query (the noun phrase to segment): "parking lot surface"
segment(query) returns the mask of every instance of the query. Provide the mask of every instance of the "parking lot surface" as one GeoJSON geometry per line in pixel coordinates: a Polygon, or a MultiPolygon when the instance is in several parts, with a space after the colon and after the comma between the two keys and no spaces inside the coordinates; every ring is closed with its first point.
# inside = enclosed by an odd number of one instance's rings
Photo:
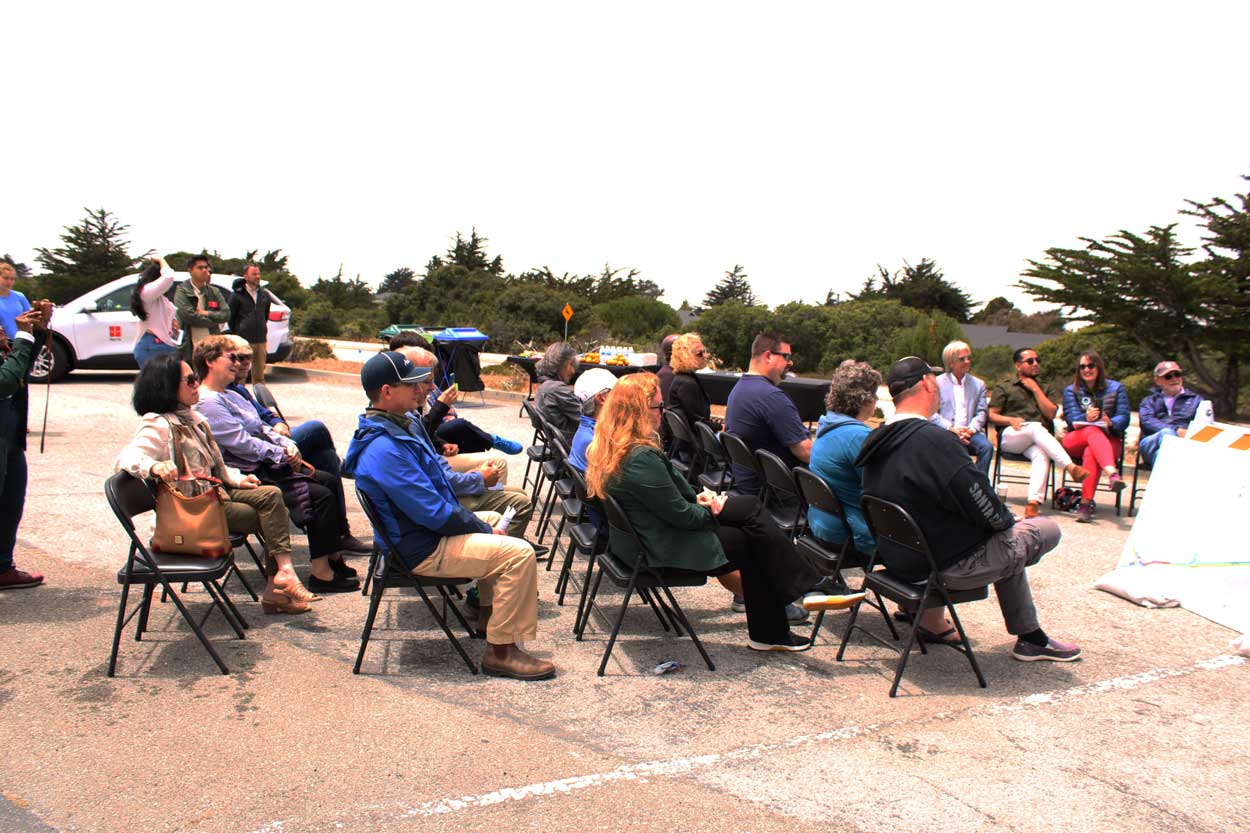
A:
{"type": "MultiPolygon", "coordinates": [[[[940,648],[912,658],[898,698],[887,698],[893,655],[859,639],[835,662],[845,612],[828,617],[817,647],[802,654],[772,655],[747,651],[745,623],[719,585],[676,591],[718,667],[709,673],[689,641],[662,634],[646,606],[633,606],[604,678],[595,675],[609,627],[599,616],[579,644],[570,634],[576,603],[556,606],[554,572],[540,572],[540,636],[528,649],[558,664],[555,680],[529,684],[470,675],[414,595],[393,593],[384,602],[361,676],[351,674],[367,604],[358,593],[329,596],[303,617],[267,616],[231,584],[251,629],[240,642],[215,615],[207,627],[233,674],[221,676],[170,605],[157,605],[143,643],[124,635],[116,679],[105,677],[126,539],[103,499],[102,485],[138,420],[129,405],[131,374],[77,373],[53,388],[46,454],[31,436],[31,484],[18,547],[18,565],[45,573],[46,587],[0,594],[0,831],[414,831],[418,830],[857,831],[1236,831],[1250,829],[1248,662],[1227,652],[1230,632],[1183,610],[1144,610],[1091,588],[1116,563],[1131,521],[1104,513],[1095,524],[1079,526],[1064,517],[1062,544],[1029,573],[1045,629],[1082,643],[1085,659],[1073,664],[1016,663],[993,600],[960,607],[990,686],[980,690],[961,655],[940,648]],[[651,669],[667,658],[685,663],[683,671],[657,677],[651,669]]],[[[288,419],[324,419],[343,451],[365,402],[358,385],[275,373],[270,382],[288,419]]],[[[499,398],[461,412],[492,432],[528,442],[531,430],[517,415],[518,400],[499,398]]],[[[348,489],[351,526],[362,537],[368,525],[348,489]]],[[[45,394],[32,392],[32,425],[37,429],[45,394]]],[[[296,535],[296,564],[307,564],[304,538],[296,535]]],[[[204,592],[187,592],[193,610],[204,611],[204,592]]],[[[509,482],[521,483],[522,457],[513,459],[509,482]]],[[[1012,504],[1022,505],[1022,487],[1013,485],[1012,504]]],[[[620,595],[604,591],[605,608],[620,595]]]]}

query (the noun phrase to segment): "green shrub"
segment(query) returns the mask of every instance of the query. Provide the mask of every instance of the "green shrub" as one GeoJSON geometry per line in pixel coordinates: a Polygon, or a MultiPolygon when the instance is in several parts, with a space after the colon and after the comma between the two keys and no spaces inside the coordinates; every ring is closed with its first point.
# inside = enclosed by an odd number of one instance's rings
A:
{"type": "Polygon", "coordinates": [[[891,343],[892,349],[892,361],[905,356],[919,356],[935,366],[942,366],[942,351],[946,344],[956,340],[964,340],[964,334],[958,323],[953,319],[941,312],[925,313],[914,325],[896,334],[891,343]]]}
{"type": "Polygon", "coordinates": [[[1050,339],[1037,346],[1037,353],[1042,362],[1041,378],[1044,382],[1066,386],[1072,383],[1081,352],[1090,349],[1096,350],[1102,357],[1106,365],[1108,377],[1117,380],[1143,372],[1150,373],[1154,364],[1148,354],[1132,339],[1117,328],[1107,325],[1094,325],[1050,339]]]}
{"type": "Polygon", "coordinates": [[[300,316],[298,330],[301,335],[307,336],[338,337],[341,327],[339,315],[329,301],[319,300],[310,304],[300,316]]]}
{"type": "Polygon", "coordinates": [[[1015,378],[1015,367],[1012,359],[1013,351],[1011,347],[1004,345],[989,346],[972,350],[972,374],[981,379],[990,387],[999,381],[1015,378]]]}
{"type": "Polygon", "coordinates": [[[927,315],[892,300],[846,302],[830,308],[831,323],[826,347],[820,366],[821,373],[830,373],[843,360],[851,358],[868,362],[884,374],[893,361],[905,354],[896,355],[894,342],[901,331],[912,327],[923,318],[928,321],[927,315]]]}
{"type": "Polygon", "coordinates": [[[334,359],[334,351],[327,342],[314,338],[295,338],[294,347],[287,361],[295,363],[311,361],[315,359],[334,359]]]}
{"type": "Polygon", "coordinates": [[[705,311],[699,318],[696,329],[700,334],[705,345],[723,368],[745,369],[749,364],[751,344],[756,334],[774,328],[774,315],[766,307],[748,306],[736,301],[730,301],[705,311]]]}
{"type": "Polygon", "coordinates": [[[681,321],[674,309],[663,302],[644,296],[637,295],[614,299],[592,307],[592,318],[601,321],[614,339],[618,341],[641,342],[649,341],[680,330],[681,321]]]}
{"type": "Polygon", "coordinates": [[[1133,374],[1118,380],[1124,387],[1129,398],[1131,409],[1136,410],[1144,398],[1151,392],[1154,385],[1152,371],[1133,374]]]}

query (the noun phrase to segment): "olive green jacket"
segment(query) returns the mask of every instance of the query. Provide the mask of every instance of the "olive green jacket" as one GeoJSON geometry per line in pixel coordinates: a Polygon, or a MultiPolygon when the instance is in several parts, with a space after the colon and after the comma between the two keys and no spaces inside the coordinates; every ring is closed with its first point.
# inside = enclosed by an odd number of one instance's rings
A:
{"type": "Polygon", "coordinates": [[[3,488],[9,454],[15,445],[25,450],[27,428],[27,417],[28,401],[26,379],[35,355],[35,343],[25,339],[14,339],[11,343],[11,352],[0,367],[0,488],[3,488]]]}
{"type": "MultiPolygon", "coordinates": [[[[718,525],[709,509],[695,504],[695,493],[685,479],[676,473],[668,459],[659,450],[642,445],[631,452],[608,491],[619,503],[646,547],[653,565],[703,571],[714,569],[727,563],[724,552],[714,531],[718,525]]],[[[637,558],[633,542],[613,528],[610,533],[611,551],[630,564],[637,558]]]]}
{"type": "Polygon", "coordinates": [[[193,327],[207,328],[214,333],[220,333],[229,317],[228,301],[223,291],[211,283],[207,284],[204,291],[207,310],[202,316],[198,311],[198,299],[191,281],[187,280],[178,284],[174,295],[173,302],[177,311],[178,322],[183,334],[181,350],[186,360],[190,361],[193,348],[191,333],[193,327]]]}

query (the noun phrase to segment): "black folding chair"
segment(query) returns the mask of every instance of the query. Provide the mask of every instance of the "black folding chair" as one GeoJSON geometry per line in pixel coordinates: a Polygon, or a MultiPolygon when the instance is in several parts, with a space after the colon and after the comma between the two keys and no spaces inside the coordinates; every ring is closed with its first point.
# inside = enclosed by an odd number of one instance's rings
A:
{"type": "Polygon", "coordinates": [[[155,498],[147,484],[121,470],[105,481],[105,493],[109,506],[131,541],[125,565],[116,574],[122,590],[107,672],[108,677],[114,677],[122,630],[138,613],[135,640],[140,642],[148,624],[154,589],[159,584],[163,590],[163,598],[170,599],[223,674],[229,674],[229,670],[202,630],[203,624],[214,609],[219,610],[240,639],[245,639],[243,629],[249,627],[221,585],[234,567],[233,552],[213,559],[197,556],[153,553],[138,538],[132,519],[137,515],[155,510],[155,498]],[[213,603],[197,624],[173,585],[179,583],[199,583],[204,587],[213,603]],[[143,597],[128,614],[126,609],[131,585],[143,586],[143,597]]]}
{"type": "Polygon", "coordinates": [[[737,475],[732,473],[733,464],[752,471],[761,482],[766,478],[754,453],[740,437],[727,431],[722,431],[718,436],[730,464],[733,483],[728,490],[732,494],[744,494],[737,487],[737,475]]]}
{"type": "Polygon", "coordinates": [[[563,513],[566,501],[570,501],[569,511],[577,515],[580,511],[579,503],[573,498],[574,487],[566,472],[569,448],[563,436],[548,423],[544,423],[549,441],[547,445],[553,456],[542,464],[542,475],[549,485],[540,514],[536,537],[537,543],[541,545],[552,520],[555,508],[558,504],[562,510],[561,522],[553,541],[553,550],[558,544],[558,539],[567,519],[563,513]]]}
{"type": "MultiPolygon", "coordinates": [[[[845,582],[840,573],[849,567],[860,567],[866,574],[874,569],[873,558],[864,556],[855,549],[852,530],[846,517],[842,503],[826,481],[809,469],[796,465],[792,470],[799,501],[799,510],[796,522],[796,551],[820,574],[845,582]],[[843,543],[837,544],[818,538],[810,526],[809,512],[813,507],[836,518],[843,531],[843,543]]],[[[861,581],[861,591],[873,593],[865,602],[881,613],[893,640],[898,640],[898,633],[879,593],[870,591],[861,581]]],[[[817,615],[811,638],[813,642],[818,634],[826,612],[822,609],[817,615]]]]}
{"type": "Polygon", "coordinates": [[[905,646],[901,648],[881,638],[857,623],[860,604],[853,607],[836,659],[841,662],[852,633],[856,629],[900,655],[889,696],[895,697],[912,649],[918,643],[922,654],[928,652],[923,640],[917,638],[922,610],[945,606],[960,637],[960,643],[947,646],[965,654],[980,685],[984,689],[987,685],[954,605],[988,598],[988,586],[952,592],[944,586],[930,548],[923,533],[905,509],[894,503],[866,494],[861,501],[869,527],[879,544],[887,541],[922,555],[929,566],[928,576],[923,582],[913,583],[891,573],[888,568],[875,570],[865,574],[865,589],[896,602],[911,618],[905,646]]]}
{"type": "Polygon", "coordinates": [[[255,383],[253,386],[253,394],[257,401],[266,408],[274,412],[283,422],[287,421],[268,386],[264,383],[255,383]]]}
{"type": "Polygon", "coordinates": [[[690,428],[681,414],[672,410],[665,410],[663,416],[670,438],[668,457],[675,470],[689,482],[695,481],[699,472],[698,459],[698,448],[690,428]]]}
{"type": "Polygon", "coordinates": [[[775,524],[790,536],[795,534],[800,507],[791,470],[780,457],[766,450],[760,449],[755,452],[758,467],[763,475],[764,484],[759,498],[775,524]]]}
{"type": "Polygon", "coordinates": [[[1137,452],[1136,459],[1134,466],[1128,511],[1128,517],[1133,517],[1135,513],[1135,506],[1139,494],[1145,491],[1149,478],[1139,489],[1139,472],[1150,472],[1153,467],[1144,460],[1139,449],[1137,452]]]}
{"type": "Polygon", "coordinates": [[[445,611],[449,609],[471,639],[476,635],[449,594],[448,589],[466,585],[473,579],[456,577],[424,577],[411,574],[391,542],[372,502],[365,493],[358,488],[356,492],[358,500],[375,532],[375,543],[379,537],[383,545],[377,557],[371,559],[369,580],[371,584],[370,605],[362,632],[360,646],[352,674],[359,674],[371,634],[382,595],[386,589],[410,587],[415,589],[441,629],[473,674],[479,674],[477,665],[473,662],[448,626],[445,611]],[[440,613],[427,593],[425,588],[436,588],[442,599],[444,612],[440,613]]]}
{"type": "Polygon", "coordinates": [[[702,461],[702,469],[698,476],[698,484],[713,491],[723,491],[732,481],[732,474],[727,455],[715,431],[705,422],[697,422],[692,429],[698,442],[702,461]]]}
{"type": "MultiPolygon", "coordinates": [[[[562,606],[572,575],[572,567],[575,554],[585,555],[588,560],[588,578],[596,556],[603,551],[606,545],[606,538],[600,535],[597,527],[590,520],[589,512],[591,501],[588,495],[583,473],[571,465],[566,465],[566,471],[574,486],[574,497],[578,502],[578,511],[568,528],[569,536],[568,546],[556,584],[557,604],[562,606]]],[[[585,591],[589,584],[588,580],[583,580],[581,599],[574,627],[575,634],[585,607],[585,591]]],[[[572,506],[565,509],[567,515],[572,506]]]]}
{"type": "Polygon", "coordinates": [[[624,589],[623,598],[597,673],[603,676],[630,602],[635,590],[647,602],[665,627],[670,623],[679,637],[684,627],[709,669],[714,671],[715,667],[686,616],[673,595],[670,588],[678,586],[704,586],[707,580],[704,574],[687,570],[652,566],[645,546],[615,498],[608,496],[604,501],[608,524],[634,546],[634,560],[632,565],[623,560],[609,548],[598,556],[595,565],[598,571],[591,585],[577,639],[581,640],[594,607],[599,586],[605,574],[618,586],[624,589]]]}
{"type": "Polygon", "coordinates": [[[522,490],[533,483],[532,503],[537,504],[540,485],[542,463],[551,459],[553,455],[548,446],[548,440],[543,418],[534,405],[527,401],[522,401],[522,409],[527,415],[534,430],[533,437],[530,444],[526,449],[527,463],[523,479],[522,490]],[[530,476],[531,467],[537,464],[539,468],[532,482],[530,476]]]}
{"type": "MultiPolygon", "coordinates": [[[[996,488],[1000,482],[1028,484],[1030,478],[1028,474],[1007,473],[1003,472],[1002,463],[1004,459],[1017,462],[1022,462],[1031,466],[1032,462],[1025,454],[1004,451],[1002,447],[1003,435],[1003,428],[996,426],[996,452],[994,458],[992,484],[996,488]]],[[[1043,503],[1049,494],[1055,491],[1055,469],[1053,461],[1047,460],[1048,472],[1043,498],[1043,503]]]]}

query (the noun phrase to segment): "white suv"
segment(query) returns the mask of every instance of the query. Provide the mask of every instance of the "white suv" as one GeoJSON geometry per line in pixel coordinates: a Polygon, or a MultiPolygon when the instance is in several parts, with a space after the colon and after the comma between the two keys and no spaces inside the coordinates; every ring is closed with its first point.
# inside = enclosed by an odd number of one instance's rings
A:
{"type": "MultiPolygon", "coordinates": [[[[51,322],[52,338],[51,352],[42,348],[31,370],[32,381],[44,382],[48,374],[55,383],[73,369],[137,369],[133,348],[140,330],[139,321],[130,310],[131,293],[141,274],[132,274],[107,283],[55,309],[51,322]]],[[[282,361],[288,356],[293,346],[289,333],[291,311],[271,290],[274,300],[269,312],[268,337],[268,362],[282,361]]],[[[212,275],[212,283],[229,295],[236,276],[212,275]]],[[[186,273],[176,273],[175,283],[166,294],[171,300],[178,284],[190,276],[186,273]]]]}

